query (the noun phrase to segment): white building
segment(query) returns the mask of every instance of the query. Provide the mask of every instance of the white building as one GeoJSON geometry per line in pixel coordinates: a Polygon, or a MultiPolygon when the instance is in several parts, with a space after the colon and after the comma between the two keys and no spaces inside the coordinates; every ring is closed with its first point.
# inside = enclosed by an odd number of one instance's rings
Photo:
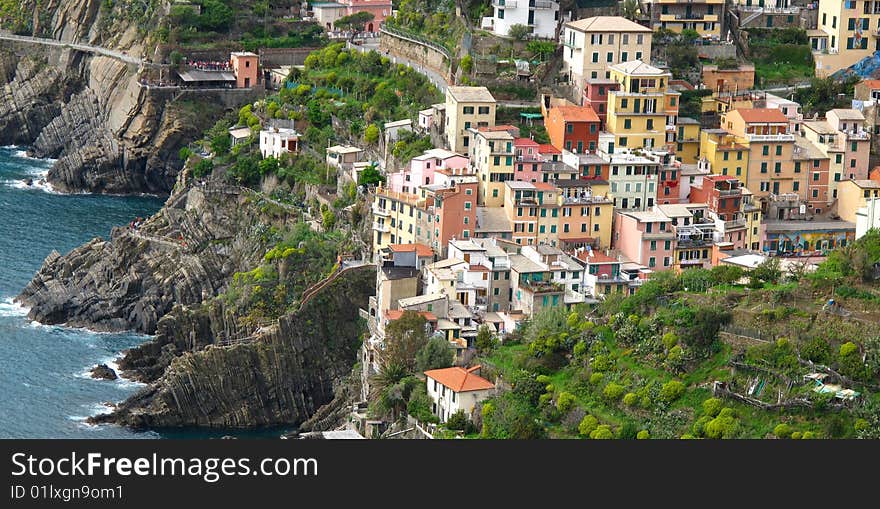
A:
{"type": "Polygon", "coordinates": [[[454,367],[425,371],[428,396],[432,399],[432,411],[442,422],[446,422],[450,416],[462,409],[469,418],[476,404],[492,396],[496,390],[493,383],[474,373],[480,369],[479,365],[467,369],[460,367],[454,367]]]}
{"type": "Polygon", "coordinates": [[[856,225],[855,238],[858,239],[864,236],[871,228],[880,229],[880,198],[865,198],[866,206],[859,208],[856,212],[856,225]]]}
{"type": "Polygon", "coordinates": [[[300,150],[299,141],[300,136],[295,129],[273,127],[260,131],[260,152],[264,158],[272,157],[279,158],[284,154],[291,153],[296,153],[300,150]]]}
{"type": "Polygon", "coordinates": [[[511,26],[519,24],[529,27],[533,36],[537,38],[550,39],[555,39],[560,18],[560,7],[558,2],[547,0],[492,0],[493,15],[482,19],[482,28],[491,31],[500,36],[508,36],[511,26]]]}

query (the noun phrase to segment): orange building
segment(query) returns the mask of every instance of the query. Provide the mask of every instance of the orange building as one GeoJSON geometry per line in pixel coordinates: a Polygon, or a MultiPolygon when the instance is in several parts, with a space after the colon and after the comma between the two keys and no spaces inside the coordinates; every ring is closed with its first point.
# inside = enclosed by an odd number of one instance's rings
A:
{"type": "Polygon", "coordinates": [[[595,153],[597,146],[600,127],[600,119],[590,106],[559,105],[547,109],[544,121],[552,145],[561,150],[565,150],[581,154],[589,152],[595,153]]]}
{"type": "Polygon", "coordinates": [[[256,54],[249,52],[233,52],[230,57],[230,64],[236,79],[236,88],[250,88],[256,86],[259,81],[258,66],[259,58],[256,54]]]}

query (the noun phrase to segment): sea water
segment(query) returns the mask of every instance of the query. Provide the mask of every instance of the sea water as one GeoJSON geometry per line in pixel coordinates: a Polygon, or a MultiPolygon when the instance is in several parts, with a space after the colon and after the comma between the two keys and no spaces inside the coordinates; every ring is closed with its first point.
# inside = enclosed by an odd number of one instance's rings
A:
{"type": "Polygon", "coordinates": [[[53,249],[63,254],[97,236],[107,238],[113,226],[128,224],[135,216],[148,217],[161,207],[162,200],[155,197],[128,197],[57,193],[44,180],[52,161],[29,159],[22,147],[1,147],[0,152],[0,438],[158,438],[156,432],[135,432],[113,425],[92,426],[85,423],[87,416],[108,412],[107,404],[120,402],[140,388],[141,384],[121,379],[114,381],[94,380],[87,373],[97,364],[105,363],[112,367],[122,350],[135,346],[147,340],[147,336],[128,333],[94,333],[86,330],[44,325],[27,320],[28,310],[14,303],[13,299],[26,285],[53,249]]]}

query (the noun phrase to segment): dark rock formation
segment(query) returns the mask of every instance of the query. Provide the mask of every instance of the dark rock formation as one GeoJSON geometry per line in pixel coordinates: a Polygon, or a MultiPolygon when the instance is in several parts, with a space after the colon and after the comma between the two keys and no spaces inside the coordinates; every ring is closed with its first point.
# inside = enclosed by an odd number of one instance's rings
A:
{"type": "MultiPolygon", "coordinates": [[[[48,175],[48,181],[58,190],[109,193],[145,193],[164,194],[170,191],[183,164],[178,155],[180,148],[196,138],[219,117],[223,109],[215,97],[188,96],[181,102],[173,91],[151,89],[141,86],[138,66],[107,56],[95,55],[67,48],[0,40],[0,145],[30,145],[33,156],[57,158],[48,175]]],[[[147,53],[142,36],[126,17],[101,18],[100,0],[51,0],[41,5],[39,19],[52,19],[51,26],[33,27],[40,37],[97,45],[135,57],[147,53]]]]}
{"type": "Polygon", "coordinates": [[[105,364],[101,364],[94,367],[91,371],[91,377],[96,379],[111,380],[116,380],[118,377],[116,372],[105,364]]]}
{"type": "Polygon", "coordinates": [[[97,238],[62,256],[57,251],[50,254],[39,271],[16,299],[31,308],[29,318],[48,324],[65,324],[107,331],[133,330],[153,334],[159,320],[176,305],[197,304],[216,295],[236,271],[248,270],[256,264],[266,249],[258,232],[273,225],[280,226],[289,218],[264,215],[255,207],[243,206],[253,193],[245,189],[212,183],[186,188],[173,194],[162,209],[138,228],[114,228],[109,241],[97,238]]]}
{"type": "Polygon", "coordinates": [[[322,406],[334,400],[334,386],[349,375],[356,359],[360,336],[365,326],[358,316],[358,309],[366,306],[374,288],[375,268],[366,266],[347,272],[310,298],[299,311],[282,317],[275,326],[259,331],[255,339],[228,346],[212,344],[215,332],[227,327],[221,310],[206,305],[194,310],[176,309],[160,322],[160,332],[154,340],[128,353],[122,365],[135,368],[146,377],[161,370],[158,366],[169,364],[157,380],[122,404],[113,413],[92,418],[95,423],[115,423],[138,428],[194,426],[239,428],[298,424],[309,418],[322,406]],[[157,364],[156,368],[147,370],[150,358],[157,364]]]}

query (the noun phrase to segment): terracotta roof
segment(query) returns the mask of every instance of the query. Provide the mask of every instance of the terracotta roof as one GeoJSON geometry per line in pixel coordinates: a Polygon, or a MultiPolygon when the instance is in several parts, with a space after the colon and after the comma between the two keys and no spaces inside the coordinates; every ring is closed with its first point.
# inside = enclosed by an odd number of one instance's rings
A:
{"type": "MultiPolygon", "coordinates": [[[[388,310],[384,312],[385,316],[388,320],[393,321],[400,319],[405,311],[400,309],[396,310],[388,310]]],[[[424,317],[428,322],[437,322],[437,317],[432,313],[428,312],[415,312],[420,315],[424,317]]]]}
{"type": "Polygon", "coordinates": [[[426,376],[438,382],[456,392],[463,392],[494,389],[494,384],[483,378],[472,373],[480,368],[479,365],[466,369],[459,367],[453,367],[441,369],[430,370],[423,372],[426,376]]]}
{"type": "Polygon", "coordinates": [[[868,80],[864,80],[860,83],[866,86],[870,89],[880,89],[880,80],[875,79],[872,79],[868,80]]]}
{"type": "Polygon", "coordinates": [[[592,252],[592,256],[589,256],[589,251],[582,251],[578,253],[577,258],[583,261],[591,263],[620,263],[618,259],[604,254],[600,252],[594,251],[592,252]]]}
{"type": "Polygon", "coordinates": [[[418,257],[429,257],[433,256],[433,251],[429,246],[419,243],[413,243],[409,244],[391,244],[387,247],[393,252],[410,252],[415,251],[418,257]]]}
{"type": "Polygon", "coordinates": [[[515,138],[514,143],[515,146],[528,146],[539,147],[540,145],[531,138],[515,138]]]}
{"type": "Polygon", "coordinates": [[[754,108],[750,109],[738,109],[733,112],[738,112],[745,122],[750,123],[779,123],[788,124],[789,120],[779,109],[771,108],[754,108]]]}
{"type": "Polygon", "coordinates": [[[587,106],[561,106],[556,108],[565,121],[574,122],[599,122],[599,117],[591,107],[587,106]]]}
{"type": "Polygon", "coordinates": [[[474,272],[489,272],[489,270],[487,267],[480,265],[469,265],[469,269],[467,270],[474,272]]]}
{"type": "Polygon", "coordinates": [[[544,154],[561,154],[561,150],[555,147],[551,144],[539,144],[539,153],[544,154]]]}
{"type": "Polygon", "coordinates": [[[479,127],[477,131],[484,132],[488,132],[509,131],[516,130],[518,133],[519,128],[515,126],[507,124],[503,124],[501,125],[479,127]]]}
{"type": "Polygon", "coordinates": [[[544,191],[554,191],[558,188],[554,185],[547,182],[535,182],[533,184],[536,189],[544,191]]]}

